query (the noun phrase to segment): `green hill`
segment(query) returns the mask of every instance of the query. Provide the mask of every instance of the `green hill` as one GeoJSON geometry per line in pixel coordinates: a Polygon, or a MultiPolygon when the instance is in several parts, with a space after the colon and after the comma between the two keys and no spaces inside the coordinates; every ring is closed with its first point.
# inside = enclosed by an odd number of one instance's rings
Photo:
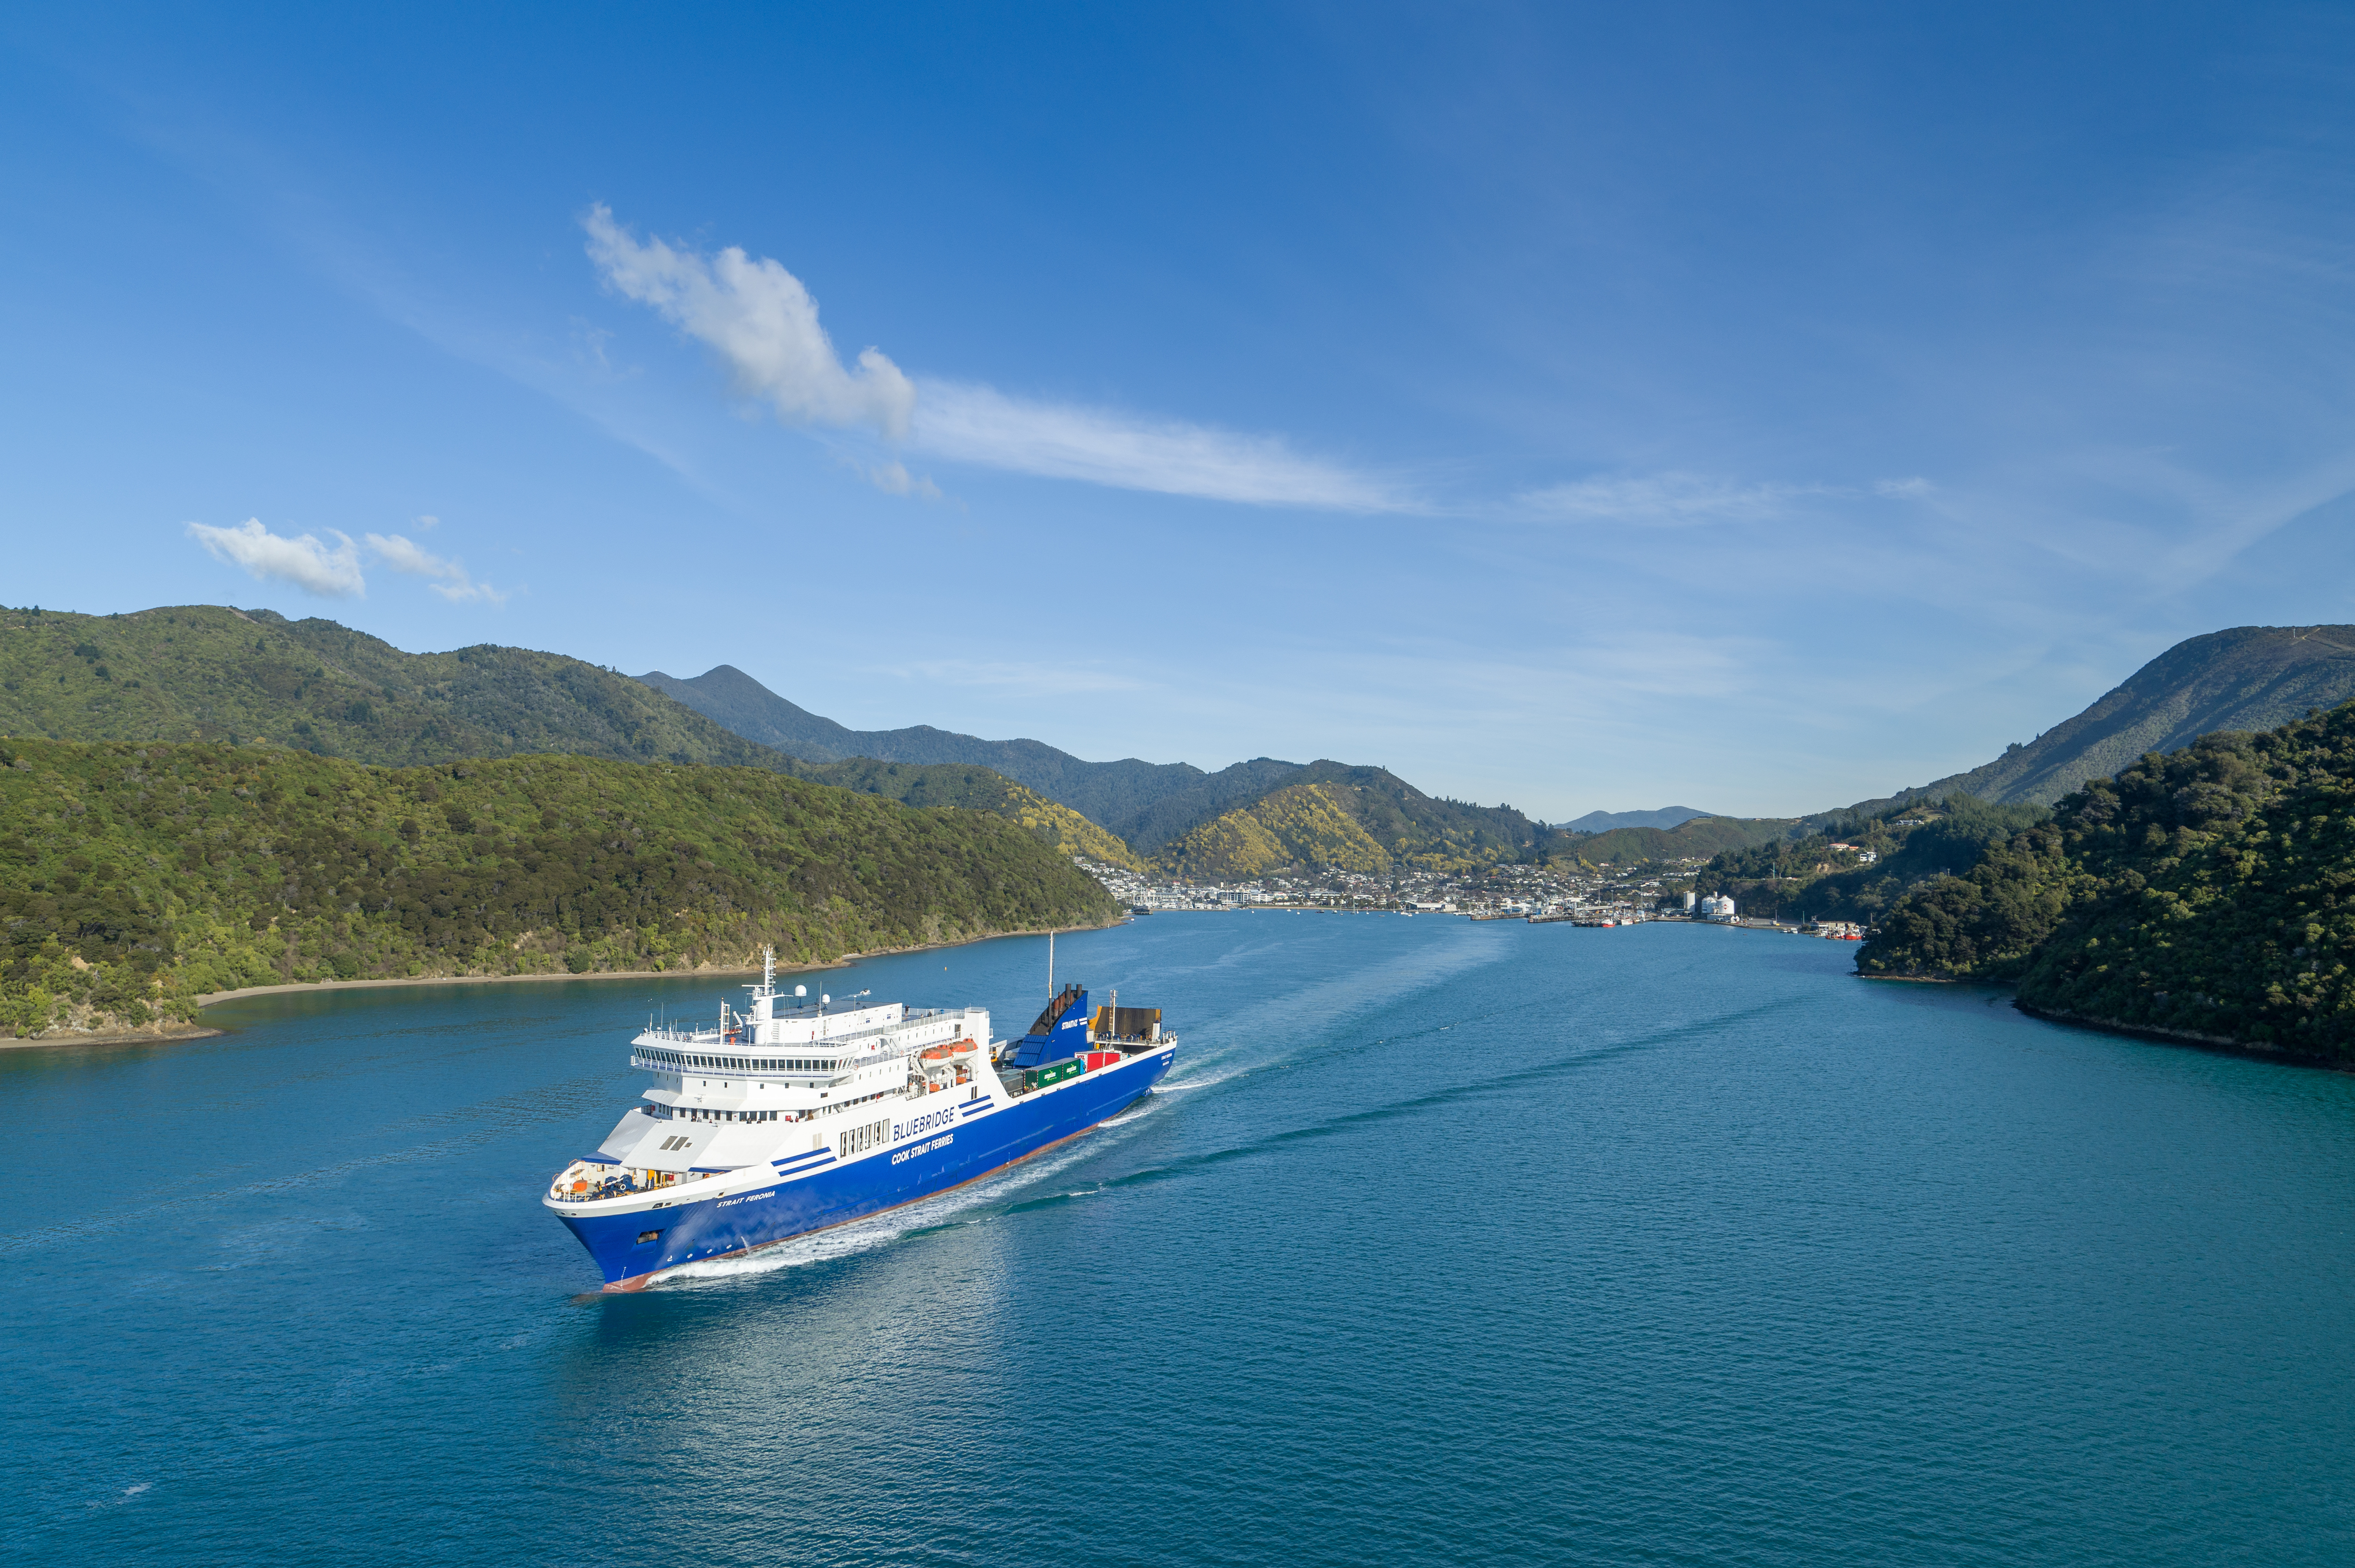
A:
{"type": "Polygon", "coordinates": [[[794,963],[1003,932],[1108,922],[1118,911],[1103,889],[1032,833],[997,815],[898,802],[751,768],[700,768],[542,754],[389,771],[282,749],[203,742],[97,745],[17,740],[0,744],[0,1027],[17,1033],[193,1018],[196,995],[250,984],[380,976],[570,973],[747,963],[763,943],[794,963]]]}
{"type": "Polygon", "coordinates": [[[287,620],[272,612],[196,605],[104,616],[20,610],[0,611],[0,733],[79,741],[269,741],[283,746],[386,766],[415,766],[467,758],[564,752],[609,759],[785,768],[788,759],[626,677],[564,656],[487,645],[417,656],[326,619],[287,620]]]}
{"type": "Polygon", "coordinates": [[[2268,730],[2291,721],[2312,708],[2328,709],[2355,697],[2355,625],[2320,625],[2306,627],[2240,627],[2188,639],[2152,660],[2084,711],[1979,768],[1904,793],[1904,797],[1934,798],[1959,792],[2000,804],[2051,804],[2088,779],[2113,776],[2147,752],[2177,750],[2212,731],[2268,730]]]}
{"type": "Polygon", "coordinates": [[[1114,830],[1140,854],[1151,855],[1219,816],[1306,778],[1306,771],[1301,764],[1263,757],[1239,763],[1212,773],[1199,773],[1197,781],[1179,792],[1161,797],[1111,824],[1114,830]]]}
{"type": "Polygon", "coordinates": [[[1539,856],[1561,836],[1508,806],[1486,807],[1429,796],[1380,768],[1351,766],[1327,760],[1281,773],[1281,784],[1161,843],[1151,859],[1157,869],[1199,880],[1243,880],[1290,868],[1331,867],[1375,873],[1400,864],[1437,870],[1455,871],[1539,856]]]}
{"type": "Polygon", "coordinates": [[[1139,865],[1124,842],[1037,793],[978,766],[887,764],[857,759],[810,763],[742,736],[641,683],[565,656],[489,645],[417,656],[325,618],[291,622],[269,611],[182,605],[113,616],[0,610],[0,733],[89,741],[256,741],[376,765],[406,767],[475,758],[562,752],[615,760],[769,768],[923,806],[943,805],[991,811],[1023,823],[1046,840],[1114,864],[1139,865]]]}
{"type": "Polygon", "coordinates": [[[1595,866],[1701,858],[1785,838],[1795,826],[1794,819],[1747,819],[1712,816],[1689,818],[1668,829],[1649,827],[1619,827],[1575,839],[1556,851],[1562,859],[1582,859],[1595,866]]]}
{"type": "Polygon", "coordinates": [[[940,764],[920,765],[854,758],[820,764],[796,763],[792,771],[800,777],[867,794],[884,795],[912,807],[945,806],[991,812],[1020,823],[1040,839],[1073,854],[1141,871],[1146,868],[1124,842],[1080,814],[986,768],[975,765],[940,764]]]}
{"type": "Polygon", "coordinates": [[[1386,872],[1392,864],[1392,855],[1364,828],[1327,783],[1293,784],[1198,826],[1181,837],[1161,847],[1155,859],[1156,869],[1198,882],[1247,880],[1294,868],[1331,868],[1371,873],[1386,872]]]}
{"type": "Polygon", "coordinates": [[[2051,816],[2044,806],[1995,805],[1957,793],[1933,804],[1884,806],[1877,816],[1840,813],[1806,820],[1771,839],[1720,852],[1696,875],[1694,891],[1731,893],[1744,914],[1787,920],[1840,920],[1870,924],[1881,919],[1910,890],[1933,878],[1968,872],[1991,851],[2051,816]]]}
{"type": "Polygon", "coordinates": [[[1939,877],[1905,894],[1858,956],[1861,974],[2016,980],[2022,1005],[2054,1016],[2184,1036],[2275,1047],[2344,1064],[2355,1060],[2355,703],[2263,733],[2219,732],[2167,755],[2153,754],[2064,798],[2051,822],[2013,834],[1964,875],[1939,877]]]}

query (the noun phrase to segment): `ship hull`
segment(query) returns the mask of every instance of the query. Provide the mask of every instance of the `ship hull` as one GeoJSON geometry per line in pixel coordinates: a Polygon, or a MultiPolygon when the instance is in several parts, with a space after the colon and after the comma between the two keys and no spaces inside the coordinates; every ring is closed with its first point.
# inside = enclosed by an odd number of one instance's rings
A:
{"type": "Polygon", "coordinates": [[[1008,1102],[986,1098],[933,1108],[928,1101],[910,1103],[919,1127],[911,1136],[846,1161],[823,1149],[772,1161],[773,1178],[745,1184],[742,1171],[712,1182],[710,1196],[606,1211],[559,1214],[602,1272],[607,1290],[636,1289],[656,1275],[691,1263],[747,1253],[918,1201],[981,1179],[1090,1129],[1146,1095],[1167,1072],[1175,1053],[1164,1051],[1143,1055],[1008,1102]]]}

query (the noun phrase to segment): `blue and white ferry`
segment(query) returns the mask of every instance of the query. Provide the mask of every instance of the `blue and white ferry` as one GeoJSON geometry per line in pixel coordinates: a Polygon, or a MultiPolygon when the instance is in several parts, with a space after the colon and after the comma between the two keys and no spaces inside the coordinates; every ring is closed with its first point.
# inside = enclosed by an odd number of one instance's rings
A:
{"type": "Polygon", "coordinates": [[[742,1015],[721,1004],[715,1027],[696,1030],[651,1026],[632,1042],[632,1066],[650,1072],[653,1083],[594,1153],[574,1160],[555,1179],[544,1199],[588,1249],[610,1290],[632,1289],[678,1265],[744,1253],[947,1191],[1088,1130],[1146,1095],[1173,1062],[1177,1037],[1162,1032],[1158,1008],[1091,1008],[1083,987],[1065,986],[1020,1040],[990,1043],[990,1015],[983,1008],[917,1009],[895,1003],[835,1008],[831,997],[776,990],[773,955],[764,954],[763,975],[742,1015]]]}

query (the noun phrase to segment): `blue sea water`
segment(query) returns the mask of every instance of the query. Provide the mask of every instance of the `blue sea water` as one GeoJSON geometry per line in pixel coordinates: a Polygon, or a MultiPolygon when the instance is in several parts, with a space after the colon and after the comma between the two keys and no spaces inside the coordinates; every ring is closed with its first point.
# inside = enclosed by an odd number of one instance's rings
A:
{"type": "MultiPolygon", "coordinates": [[[[888,1217],[614,1296],[538,1196],[549,1173],[600,1139],[637,1088],[623,1045],[650,1008],[705,1017],[726,989],[719,981],[578,982],[302,994],[215,1008],[227,1035],[187,1044],[0,1051],[18,1211],[0,1241],[15,1298],[0,1349],[1,1548],[12,1562],[654,1564],[2343,1563],[2355,1559],[2355,1078],[2078,1032],[2023,1018],[1989,992],[1859,982],[1845,944],[1677,924],[1624,930],[1262,912],[1163,916],[1059,943],[1059,974],[1166,1010],[1184,1046],[1166,1088],[1116,1124],[992,1181],[888,1217]]],[[[924,1003],[984,1002],[1018,1029],[1044,992],[1044,942],[1027,938],[868,962],[826,983],[924,1003]]]]}

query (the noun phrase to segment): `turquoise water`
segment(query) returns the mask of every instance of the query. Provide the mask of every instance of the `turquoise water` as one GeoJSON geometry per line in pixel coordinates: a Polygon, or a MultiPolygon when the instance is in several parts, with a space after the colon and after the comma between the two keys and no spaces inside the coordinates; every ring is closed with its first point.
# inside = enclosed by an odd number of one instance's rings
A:
{"type": "MultiPolygon", "coordinates": [[[[1987,993],[1854,981],[1847,945],[1695,926],[1604,930],[1258,912],[1163,917],[1059,943],[1060,974],[1167,1009],[1185,1045],[1167,1088],[1118,1124],[978,1189],[634,1296],[590,1296],[596,1272],[537,1197],[547,1174],[601,1138],[636,1088],[623,1047],[652,1005],[703,1017],[719,985],[565,982],[265,997],[215,1010],[229,1035],[187,1045],[0,1051],[20,1211],[0,1241],[16,1298],[0,1359],[8,1491],[0,1549],[16,1562],[509,1563],[2344,1563],[2355,1555],[2355,1079],[2080,1033],[2023,1019],[1987,993]]],[[[985,1002],[1018,1028],[1044,988],[1042,941],[1020,940],[869,963],[829,984],[918,1002],[985,1002]]]]}

